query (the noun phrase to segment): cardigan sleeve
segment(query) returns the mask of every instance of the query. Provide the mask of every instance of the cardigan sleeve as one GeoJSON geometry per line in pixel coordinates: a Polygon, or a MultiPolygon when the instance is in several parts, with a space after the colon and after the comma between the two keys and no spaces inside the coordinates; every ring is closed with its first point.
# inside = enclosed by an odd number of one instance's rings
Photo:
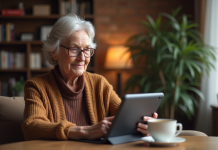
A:
{"type": "MultiPolygon", "coordinates": [[[[27,81],[24,88],[25,96],[24,98],[25,100],[24,121],[22,125],[22,129],[26,140],[46,139],[50,139],[67,140],[69,137],[69,128],[76,125],[63,119],[58,122],[55,122],[53,117],[49,113],[49,111],[53,111],[49,108],[48,100],[46,100],[46,95],[41,94],[43,93],[43,92],[41,88],[35,83],[30,81],[27,81]]],[[[56,115],[58,114],[53,114],[56,115]]]]}
{"type": "Polygon", "coordinates": [[[111,89],[110,96],[110,104],[109,102],[110,108],[109,106],[110,110],[110,114],[113,116],[115,116],[116,113],[121,103],[121,99],[119,97],[113,89],[111,89]]]}
{"type": "Polygon", "coordinates": [[[116,113],[121,103],[121,99],[120,98],[114,90],[112,85],[103,77],[101,75],[101,82],[104,88],[100,88],[103,89],[104,89],[103,92],[105,96],[104,98],[108,100],[105,101],[109,101],[109,110],[110,116],[115,116],[116,113]]]}

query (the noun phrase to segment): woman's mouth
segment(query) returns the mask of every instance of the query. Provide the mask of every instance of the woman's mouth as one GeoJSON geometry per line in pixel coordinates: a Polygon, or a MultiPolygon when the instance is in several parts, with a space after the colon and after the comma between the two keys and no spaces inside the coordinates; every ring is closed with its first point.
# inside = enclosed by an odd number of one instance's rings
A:
{"type": "Polygon", "coordinates": [[[84,67],[84,65],[77,64],[73,64],[73,66],[78,67],[84,67]]]}

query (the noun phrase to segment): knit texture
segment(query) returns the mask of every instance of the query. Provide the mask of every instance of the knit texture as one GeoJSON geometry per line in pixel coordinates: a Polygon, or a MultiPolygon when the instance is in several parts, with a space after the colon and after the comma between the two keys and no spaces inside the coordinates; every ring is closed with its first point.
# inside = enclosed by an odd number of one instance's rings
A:
{"type": "Polygon", "coordinates": [[[68,86],[63,79],[58,65],[56,65],[53,71],[56,81],[61,93],[65,110],[65,112],[67,120],[79,126],[84,126],[91,125],[86,104],[86,101],[84,87],[85,82],[84,79],[84,75],[80,76],[78,79],[78,87],[76,91],[68,87],[68,86]]]}
{"type": "MultiPolygon", "coordinates": [[[[56,82],[54,75],[51,71],[44,75],[38,76],[31,79],[26,82],[24,90],[25,94],[25,98],[24,122],[22,125],[22,129],[26,140],[47,139],[52,139],[65,140],[69,139],[69,129],[73,126],[77,126],[74,123],[67,121],[65,111],[61,94],[56,82]]],[[[96,124],[102,120],[106,117],[115,115],[118,108],[121,102],[121,100],[117,95],[111,86],[105,78],[100,75],[84,72],[85,86],[85,91],[86,103],[89,116],[92,125],[96,124]]]]}

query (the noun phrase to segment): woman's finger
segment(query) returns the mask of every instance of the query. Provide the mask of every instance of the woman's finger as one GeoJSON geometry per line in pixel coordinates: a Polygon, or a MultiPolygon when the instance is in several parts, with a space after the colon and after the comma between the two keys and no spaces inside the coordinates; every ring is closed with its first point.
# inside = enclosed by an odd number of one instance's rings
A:
{"type": "Polygon", "coordinates": [[[141,132],[144,136],[148,136],[149,135],[148,130],[148,125],[141,123],[139,123],[138,126],[137,131],[141,132]]]}
{"type": "Polygon", "coordinates": [[[148,131],[141,128],[137,128],[137,131],[141,132],[144,136],[149,136],[149,135],[148,131]]]}
{"type": "Polygon", "coordinates": [[[148,126],[147,125],[142,123],[138,123],[138,128],[143,128],[141,129],[147,130],[148,128],[148,126]]]}
{"type": "Polygon", "coordinates": [[[158,117],[158,115],[155,111],[152,116],[153,117],[144,116],[143,119],[145,121],[152,119],[157,119],[158,117]]]}
{"type": "Polygon", "coordinates": [[[143,117],[143,121],[147,121],[151,119],[155,119],[156,118],[145,116],[143,117]]]}
{"type": "Polygon", "coordinates": [[[112,123],[107,120],[102,120],[102,124],[104,124],[109,127],[112,123]]]}
{"type": "Polygon", "coordinates": [[[112,117],[107,117],[103,119],[111,122],[114,118],[114,116],[110,116],[112,117]]]}
{"type": "Polygon", "coordinates": [[[153,114],[153,118],[157,119],[158,117],[158,115],[155,111],[153,114]]]}
{"type": "Polygon", "coordinates": [[[107,124],[109,123],[105,124],[106,129],[108,130],[109,128],[109,124],[107,124]]]}

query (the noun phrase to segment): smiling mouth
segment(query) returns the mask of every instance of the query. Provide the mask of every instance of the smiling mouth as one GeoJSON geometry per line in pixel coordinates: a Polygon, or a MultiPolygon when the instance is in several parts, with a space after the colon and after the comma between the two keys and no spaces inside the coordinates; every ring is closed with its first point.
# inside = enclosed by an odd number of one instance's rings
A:
{"type": "Polygon", "coordinates": [[[75,64],[71,64],[74,66],[83,66],[85,65],[81,65],[77,64],[79,65],[75,64]]]}

